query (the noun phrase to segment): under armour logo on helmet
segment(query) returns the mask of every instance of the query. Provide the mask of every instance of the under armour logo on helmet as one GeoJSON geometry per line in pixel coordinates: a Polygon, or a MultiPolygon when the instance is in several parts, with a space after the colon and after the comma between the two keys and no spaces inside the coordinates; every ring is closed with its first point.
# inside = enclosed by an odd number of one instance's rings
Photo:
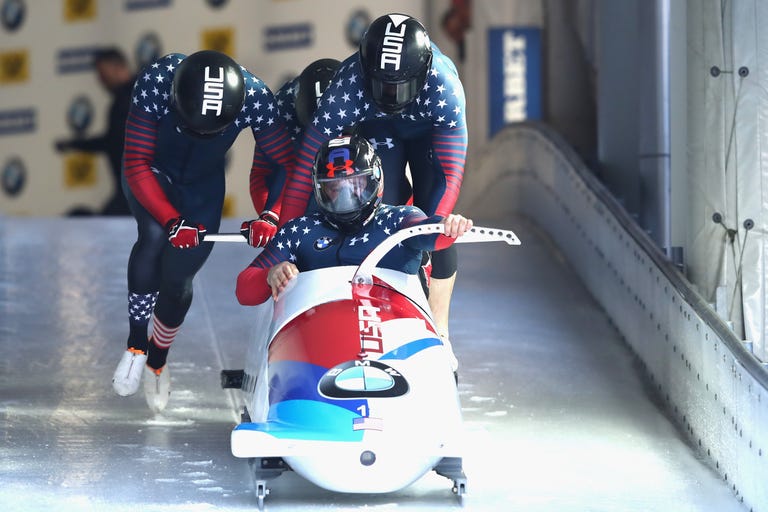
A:
{"type": "Polygon", "coordinates": [[[352,166],[353,162],[350,158],[350,153],[349,149],[345,147],[337,148],[330,151],[328,155],[328,162],[325,167],[329,170],[327,176],[330,178],[335,178],[336,171],[344,171],[344,175],[351,175],[355,172],[352,166]]]}
{"type": "Polygon", "coordinates": [[[369,141],[373,146],[377,148],[380,146],[385,146],[389,149],[391,149],[395,146],[393,142],[392,143],[392,138],[387,137],[384,142],[380,142],[375,138],[370,138],[369,141]]]}

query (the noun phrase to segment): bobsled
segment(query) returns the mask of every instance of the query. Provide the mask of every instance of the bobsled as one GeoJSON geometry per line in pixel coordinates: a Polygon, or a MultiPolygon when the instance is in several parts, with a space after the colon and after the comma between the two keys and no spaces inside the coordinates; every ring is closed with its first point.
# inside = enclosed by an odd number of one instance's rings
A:
{"type": "MultiPolygon", "coordinates": [[[[244,393],[241,420],[231,432],[231,449],[233,456],[250,460],[257,498],[261,508],[269,491],[268,482],[288,470],[324,489],[345,493],[387,493],[405,488],[432,470],[452,481],[452,490],[460,500],[466,492],[467,480],[462,467],[462,413],[450,353],[439,336],[419,276],[377,267],[379,260],[395,245],[410,237],[443,231],[441,223],[405,228],[386,239],[358,266],[344,266],[301,272],[273,303],[271,317],[254,330],[262,335],[249,346],[244,369],[222,371],[222,387],[239,389],[244,393]]],[[[503,241],[513,246],[521,243],[511,231],[475,227],[456,242],[503,241]]]]}

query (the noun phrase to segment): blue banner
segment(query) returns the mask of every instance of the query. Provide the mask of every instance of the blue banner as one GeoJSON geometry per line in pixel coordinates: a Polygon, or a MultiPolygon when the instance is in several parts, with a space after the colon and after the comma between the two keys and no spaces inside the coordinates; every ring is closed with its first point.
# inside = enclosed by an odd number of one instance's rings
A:
{"type": "Polygon", "coordinates": [[[0,111],[0,136],[21,134],[34,132],[36,129],[36,110],[32,107],[28,108],[19,108],[0,111]]]}
{"type": "Polygon", "coordinates": [[[542,119],[542,73],[541,28],[511,27],[500,28],[496,27],[488,29],[489,81],[489,136],[492,136],[507,124],[532,119],[542,119]]]}
{"type": "Polygon", "coordinates": [[[89,71],[93,71],[93,64],[95,53],[99,50],[100,46],[88,46],[58,49],[57,60],[58,73],[63,74],[89,71]]]}
{"type": "Polygon", "coordinates": [[[289,25],[269,26],[264,29],[264,35],[265,39],[264,48],[266,52],[286,50],[291,50],[310,47],[313,43],[313,26],[309,23],[297,23],[289,25]]]}
{"type": "Polygon", "coordinates": [[[126,0],[125,5],[125,10],[130,11],[147,9],[158,8],[163,8],[168,7],[172,4],[172,0],[126,0]]]}

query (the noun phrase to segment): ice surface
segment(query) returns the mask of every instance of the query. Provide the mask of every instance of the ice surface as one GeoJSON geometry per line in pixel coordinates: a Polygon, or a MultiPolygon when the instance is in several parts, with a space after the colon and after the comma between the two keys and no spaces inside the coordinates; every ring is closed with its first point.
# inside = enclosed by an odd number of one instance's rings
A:
{"type": "MultiPolygon", "coordinates": [[[[155,417],[146,407],[141,393],[124,399],[113,394],[110,379],[127,337],[125,268],[136,227],[131,219],[6,219],[0,250],[0,505],[0,512],[169,511],[256,510],[247,463],[229,454],[229,434],[238,417],[236,392],[219,388],[220,369],[241,367],[253,327],[253,310],[238,305],[234,296],[235,275],[256,253],[245,245],[219,243],[195,283],[195,297],[190,313],[171,351],[172,393],[167,411],[155,417]]],[[[452,307],[451,338],[461,364],[459,387],[467,430],[465,468],[468,484],[464,511],[744,511],[727,486],[695,452],[649,395],[635,361],[604,314],[547,239],[524,219],[515,217],[495,227],[514,229],[524,245],[470,244],[459,246],[460,270],[452,307]]],[[[446,479],[431,473],[407,489],[388,495],[339,495],[320,489],[289,472],[274,480],[266,504],[269,511],[391,511],[460,509],[446,479]]]]}

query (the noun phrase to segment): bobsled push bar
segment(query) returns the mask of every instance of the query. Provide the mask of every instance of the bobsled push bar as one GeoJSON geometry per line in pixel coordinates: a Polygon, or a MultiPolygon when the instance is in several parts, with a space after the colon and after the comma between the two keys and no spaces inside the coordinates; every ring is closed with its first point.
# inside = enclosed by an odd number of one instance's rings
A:
{"type": "MultiPolygon", "coordinates": [[[[358,268],[351,282],[358,284],[371,284],[373,271],[382,257],[388,253],[391,249],[404,240],[414,236],[437,233],[443,233],[445,226],[441,223],[435,223],[409,227],[398,231],[379,244],[365,259],[358,268]]],[[[492,242],[502,241],[510,245],[521,245],[520,241],[513,231],[475,226],[456,239],[455,243],[492,242]]],[[[206,234],[203,241],[212,242],[246,242],[246,238],[239,233],[206,234]]]]}
{"type": "MultiPolygon", "coordinates": [[[[476,226],[457,239],[455,243],[484,242],[491,242],[502,241],[510,245],[520,245],[520,241],[512,231],[493,228],[481,227],[476,226]]],[[[394,242],[387,242],[388,248],[384,251],[385,253],[395,245],[404,239],[417,234],[442,233],[443,229],[442,224],[427,224],[404,229],[399,231],[387,240],[394,242]]],[[[245,243],[247,240],[241,233],[213,233],[204,235],[204,242],[236,242],[245,243]]]]}
{"type": "MultiPolygon", "coordinates": [[[[380,243],[363,261],[359,266],[351,282],[359,284],[371,283],[371,276],[378,263],[391,249],[404,240],[411,237],[426,234],[443,233],[444,225],[439,223],[414,226],[399,230],[380,243]]],[[[520,245],[520,241],[512,231],[481,227],[474,227],[456,239],[455,243],[487,242],[502,241],[510,245],[520,245]]]]}

